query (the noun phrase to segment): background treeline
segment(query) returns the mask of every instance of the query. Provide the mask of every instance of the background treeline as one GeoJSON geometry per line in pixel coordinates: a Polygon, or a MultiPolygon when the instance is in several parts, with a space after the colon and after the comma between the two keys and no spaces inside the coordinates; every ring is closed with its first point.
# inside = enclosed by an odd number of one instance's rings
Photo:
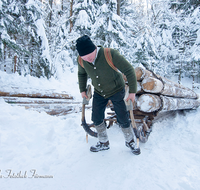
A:
{"type": "Polygon", "coordinates": [[[130,62],[135,67],[141,64],[159,74],[168,77],[177,75],[180,82],[182,77],[192,77],[195,84],[200,82],[200,0],[194,0],[115,0],[0,0],[0,32],[1,36],[0,41],[0,69],[9,73],[17,72],[23,75],[29,74],[33,76],[50,78],[51,76],[58,77],[64,73],[65,69],[71,68],[72,72],[76,61],[77,53],[75,49],[75,42],[77,38],[84,34],[90,35],[95,44],[118,49],[130,62]]]}

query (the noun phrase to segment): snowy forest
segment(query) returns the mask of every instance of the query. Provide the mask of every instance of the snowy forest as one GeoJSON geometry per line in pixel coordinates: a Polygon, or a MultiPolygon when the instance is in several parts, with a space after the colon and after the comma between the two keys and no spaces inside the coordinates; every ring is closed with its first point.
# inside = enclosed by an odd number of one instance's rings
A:
{"type": "Polygon", "coordinates": [[[1,36],[0,41],[0,70],[10,73],[18,73],[24,76],[28,75],[49,78],[53,77],[57,78],[64,73],[66,69],[70,69],[73,73],[73,67],[77,65],[77,52],[75,48],[76,39],[85,34],[89,35],[96,45],[118,49],[134,67],[141,64],[148,69],[163,76],[176,76],[181,84],[182,77],[187,77],[192,78],[194,88],[200,84],[200,74],[199,70],[200,64],[200,0],[88,0],[0,0],[0,32],[1,36]]]}
{"type": "MultiPolygon", "coordinates": [[[[56,190],[147,190],[200,190],[200,66],[200,0],[0,0],[0,165],[0,188],[4,190],[56,190]],[[137,129],[134,139],[141,151],[141,155],[134,155],[126,145],[122,130],[117,121],[116,115],[110,104],[105,111],[105,121],[111,149],[95,153],[90,151],[90,147],[95,145],[98,139],[92,123],[92,100],[87,106],[80,93],[77,74],[78,70],[76,43],[77,38],[85,34],[89,36],[95,44],[117,49],[130,63],[134,67],[137,78],[137,93],[133,108],[129,108],[130,118],[134,130],[137,129]],[[90,130],[96,135],[92,136],[90,130]]],[[[91,92],[95,88],[91,85],[91,92]]]]}

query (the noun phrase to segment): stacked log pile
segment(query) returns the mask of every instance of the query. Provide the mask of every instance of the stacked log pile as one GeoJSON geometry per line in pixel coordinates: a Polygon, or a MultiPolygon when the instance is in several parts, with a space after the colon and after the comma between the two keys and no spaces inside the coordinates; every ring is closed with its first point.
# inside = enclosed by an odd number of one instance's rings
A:
{"type": "Polygon", "coordinates": [[[4,97],[5,102],[6,102],[12,105],[13,106],[21,106],[26,108],[24,109],[32,110],[40,112],[44,112],[43,111],[50,115],[54,116],[63,116],[71,113],[80,112],[82,104],[82,102],[76,102],[72,99],[67,99],[61,98],[63,99],[53,98],[36,98],[18,97],[4,97]]]}
{"type": "Polygon", "coordinates": [[[136,104],[136,108],[140,110],[141,111],[149,113],[156,112],[160,112],[177,110],[194,109],[200,106],[200,102],[198,99],[198,95],[193,91],[192,90],[181,85],[173,82],[165,78],[155,74],[152,72],[144,69],[140,67],[135,68],[138,84],[138,98],[136,104]]]}
{"type": "Polygon", "coordinates": [[[75,102],[72,96],[65,92],[56,92],[53,88],[52,90],[48,90],[29,88],[23,88],[23,92],[22,93],[21,88],[14,86],[16,87],[12,87],[6,88],[2,87],[0,90],[0,96],[2,96],[6,102],[14,106],[22,106],[26,109],[42,112],[43,111],[50,115],[62,116],[66,115],[70,113],[78,112],[81,110],[82,102],[75,102]]]}
{"type": "Polygon", "coordinates": [[[160,117],[166,117],[171,111],[172,115],[174,111],[181,110],[195,109],[200,106],[199,96],[192,90],[181,85],[173,82],[152,72],[138,66],[135,70],[137,78],[137,86],[138,90],[136,96],[136,98],[133,110],[136,122],[137,127],[141,142],[146,142],[151,131],[154,118],[156,121],[160,117]]]}

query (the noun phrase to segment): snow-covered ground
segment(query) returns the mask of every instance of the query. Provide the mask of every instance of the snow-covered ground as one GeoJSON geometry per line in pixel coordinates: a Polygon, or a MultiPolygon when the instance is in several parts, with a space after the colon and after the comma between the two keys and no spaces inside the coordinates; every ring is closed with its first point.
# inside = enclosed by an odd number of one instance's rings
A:
{"type": "MultiPolygon", "coordinates": [[[[5,190],[13,190],[17,189],[24,190],[111,190],[200,190],[200,108],[159,121],[154,124],[152,132],[147,143],[141,144],[141,153],[139,156],[133,155],[124,143],[124,137],[119,128],[116,124],[108,130],[110,145],[110,150],[97,153],[93,153],[89,151],[90,146],[96,144],[97,139],[90,136],[87,144],[84,129],[80,126],[81,120],[81,113],[73,113],[63,117],[51,116],[42,111],[41,113],[5,103],[2,97],[0,99],[0,189],[5,190]]],[[[77,100],[81,100],[78,88],[76,72],[67,75],[61,80],[50,79],[50,80],[33,78],[29,76],[25,77],[21,77],[15,74],[10,75],[0,72],[0,87],[5,88],[16,86],[20,87],[21,91],[27,87],[31,87],[37,89],[55,89],[57,92],[66,91],[73,95],[77,100]]],[[[90,119],[90,112],[87,110],[87,119],[90,119]]]]}

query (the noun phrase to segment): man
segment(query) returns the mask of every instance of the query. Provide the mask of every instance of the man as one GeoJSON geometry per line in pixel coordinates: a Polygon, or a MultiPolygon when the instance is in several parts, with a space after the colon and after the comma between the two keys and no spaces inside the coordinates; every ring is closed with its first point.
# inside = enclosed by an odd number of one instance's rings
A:
{"type": "MultiPolygon", "coordinates": [[[[140,149],[136,148],[136,144],[134,141],[134,135],[133,130],[130,124],[129,117],[124,100],[125,92],[125,83],[121,73],[114,70],[108,63],[105,56],[104,52],[104,48],[101,46],[95,46],[91,40],[86,34],[76,40],[76,48],[82,60],[83,65],[78,64],[78,71],[79,87],[82,97],[83,98],[87,98],[86,92],[87,80],[88,75],[92,80],[92,84],[94,87],[94,91],[92,109],[92,121],[93,121],[98,134],[99,141],[96,145],[91,147],[89,151],[96,152],[109,149],[109,142],[107,134],[106,127],[104,120],[104,114],[108,100],[112,101],[117,118],[117,120],[120,125],[125,138],[125,143],[127,147],[129,147],[134,154],[140,154],[140,149]]],[[[133,68],[127,60],[116,50],[110,49],[113,64],[118,70],[125,74],[128,81],[129,87],[129,95],[126,101],[130,100],[134,103],[135,95],[137,88],[137,84],[135,72],[133,68]]]]}

